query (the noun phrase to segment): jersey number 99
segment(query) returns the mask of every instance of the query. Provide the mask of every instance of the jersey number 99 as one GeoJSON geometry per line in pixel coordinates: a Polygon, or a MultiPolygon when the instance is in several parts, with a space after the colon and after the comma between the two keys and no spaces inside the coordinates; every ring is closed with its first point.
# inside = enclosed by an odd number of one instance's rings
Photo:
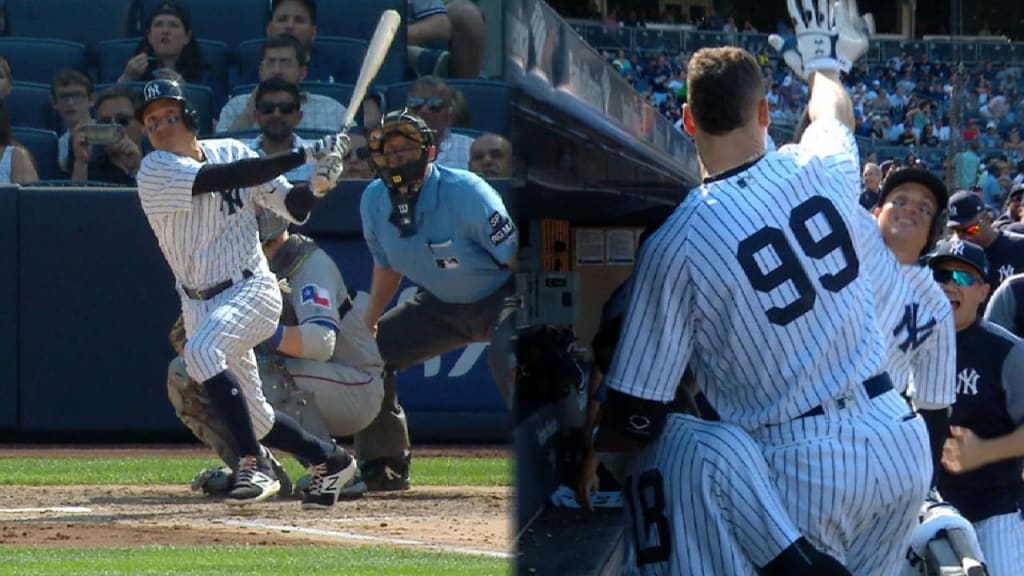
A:
{"type": "MultiPolygon", "coordinates": [[[[768,308],[765,312],[770,322],[784,327],[812,309],[817,297],[814,287],[795,250],[781,229],[765,226],[738,244],[736,256],[744,272],[754,289],[760,292],[769,293],[787,282],[791,282],[797,294],[797,298],[785,306],[768,308]],[[756,258],[757,254],[770,246],[779,259],[779,264],[771,270],[763,271],[756,258]]],[[[831,292],[839,292],[856,278],[859,272],[859,263],[849,232],[834,205],[824,197],[814,196],[793,208],[789,217],[789,226],[800,248],[807,257],[820,260],[839,249],[845,262],[844,266],[835,272],[822,275],[818,279],[823,288],[831,292]],[[807,225],[816,216],[822,216],[829,227],[829,232],[816,240],[807,225]]]]}

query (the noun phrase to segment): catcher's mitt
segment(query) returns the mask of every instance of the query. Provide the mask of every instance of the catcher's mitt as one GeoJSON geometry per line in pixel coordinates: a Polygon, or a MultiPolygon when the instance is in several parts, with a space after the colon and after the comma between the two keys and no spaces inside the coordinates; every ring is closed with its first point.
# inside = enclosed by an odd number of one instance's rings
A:
{"type": "Polygon", "coordinates": [[[286,277],[282,277],[277,280],[281,294],[283,303],[281,317],[281,323],[287,326],[294,326],[298,324],[297,316],[294,309],[291,296],[292,290],[286,277]]]}
{"type": "Polygon", "coordinates": [[[186,333],[183,321],[183,316],[180,314],[172,326],[168,335],[169,342],[171,346],[178,355],[183,355],[185,345],[187,341],[186,333]]]}

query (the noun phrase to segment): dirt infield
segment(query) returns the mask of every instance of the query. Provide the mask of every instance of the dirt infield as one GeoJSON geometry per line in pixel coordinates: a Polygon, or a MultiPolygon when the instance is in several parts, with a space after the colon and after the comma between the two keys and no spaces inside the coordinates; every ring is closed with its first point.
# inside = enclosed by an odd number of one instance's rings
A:
{"type": "MultiPolygon", "coordinates": [[[[352,545],[379,544],[501,557],[510,549],[510,487],[419,487],[400,493],[372,494],[358,500],[342,501],[331,511],[302,511],[299,500],[276,500],[238,508],[190,491],[187,486],[1,486],[0,491],[0,546],[96,547],[134,545],[352,545]]],[[[192,448],[170,447],[101,448],[2,446],[0,457],[127,456],[134,454],[178,456],[209,453],[192,448]]],[[[500,448],[417,449],[418,456],[505,456],[509,452],[500,448]]]]}

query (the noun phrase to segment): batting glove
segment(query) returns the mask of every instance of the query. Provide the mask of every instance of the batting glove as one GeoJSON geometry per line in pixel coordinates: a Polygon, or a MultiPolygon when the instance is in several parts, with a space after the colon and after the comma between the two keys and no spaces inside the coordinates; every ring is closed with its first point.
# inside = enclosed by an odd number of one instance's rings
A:
{"type": "Polygon", "coordinates": [[[311,143],[304,144],[304,149],[307,163],[318,162],[332,155],[337,155],[343,158],[348,152],[350,145],[350,140],[346,132],[341,132],[336,134],[331,134],[311,143]]]}
{"type": "Polygon", "coordinates": [[[836,56],[842,72],[849,72],[857,60],[867,52],[869,45],[869,40],[875,31],[873,16],[869,13],[862,17],[859,13],[856,0],[838,0],[835,4],[835,28],[838,35],[836,43],[836,56]]]}
{"type": "Polygon", "coordinates": [[[323,197],[327,192],[335,187],[343,172],[343,154],[332,153],[317,161],[310,180],[310,185],[313,192],[317,197],[323,197]]]}
{"type": "Polygon", "coordinates": [[[787,66],[799,77],[806,79],[806,74],[803,68],[803,63],[802,59],[795,49],[795,44],[791,44],[788,48],[784,39],[780,36],[776,34],[771,34],[768,39],[768,43],[776,52],[780,53],[787,66]]]}

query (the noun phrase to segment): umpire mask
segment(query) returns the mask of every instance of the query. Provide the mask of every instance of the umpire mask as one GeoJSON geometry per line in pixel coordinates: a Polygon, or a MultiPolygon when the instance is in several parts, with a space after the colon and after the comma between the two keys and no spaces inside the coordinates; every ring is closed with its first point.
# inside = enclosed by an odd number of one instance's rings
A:
{"type": "Polygon", "coordinates": [[[382,118],[380,126],[368,135],[367,144],[370,154],[371,166],[388,189],[393,211],[388,220],[398,228],[403,238],[416,234],[415,210],[420,188],[428,165],[436,156],[433,132],[421,118],[404,109],[388,113],[382,118]]]}

